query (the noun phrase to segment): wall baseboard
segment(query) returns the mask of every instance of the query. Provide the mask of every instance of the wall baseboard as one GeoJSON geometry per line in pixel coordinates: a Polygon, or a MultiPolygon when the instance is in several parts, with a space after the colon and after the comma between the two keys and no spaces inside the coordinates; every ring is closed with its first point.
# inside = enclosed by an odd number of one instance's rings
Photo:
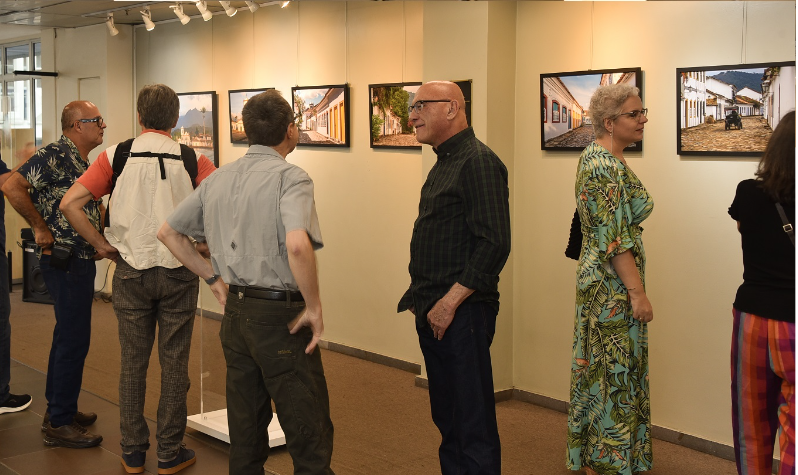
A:
{"type": "Polygon", "coordinates": [[[391,357],[333,342],[322,340],[318,343],[321,348],[361,359],[391,367],[417,375],[421,373],[421,365],[396,358],[391,357]]]}

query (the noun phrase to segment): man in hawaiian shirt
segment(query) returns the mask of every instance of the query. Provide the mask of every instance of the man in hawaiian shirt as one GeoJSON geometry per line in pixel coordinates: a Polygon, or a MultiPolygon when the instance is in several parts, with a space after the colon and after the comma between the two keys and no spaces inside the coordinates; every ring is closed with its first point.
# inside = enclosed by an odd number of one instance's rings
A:
{"type": "MultiPolygon", "coordinates": [[[[45,445],[81,448],[97,446],[103,437],[87,431],[84,427],[94,423],[97,414],[77,412],[77,404],[81,386],[85,358],[89,348],[91,328],[91,316],[96,268],[93,260],[108,257],[98,252],[73,229],[59,209],[61,199],[77,178],[83,174],[89,166],[88,153],[102,143],[105,124],[96,106],[87,100],[68,103],[62,112],[61,121],[63,135],[59,140],[39,150],[7,180],[2,189],[11,204],[32,227],[39,250],[40,266],[48,290],[55,302],[54,308],[56,319],[48,367],[45,394],[48,404],[43,426],[45,445]],[[58,248],[66,248],[67,258],[58,248]]],[[[100,200],[90,200],[83,208],[91,223],[98,231],[102,229],[103,208],[100,200]]]]}

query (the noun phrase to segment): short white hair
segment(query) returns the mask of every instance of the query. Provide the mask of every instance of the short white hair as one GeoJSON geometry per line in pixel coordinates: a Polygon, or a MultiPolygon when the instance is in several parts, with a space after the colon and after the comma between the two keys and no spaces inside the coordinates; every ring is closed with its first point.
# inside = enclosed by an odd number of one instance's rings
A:
{"type": "Polygon", "coordinates": [[[639,96],[639,88],[629,84],[613,84],[598,87],[591,98],[589,108],[589,112],[595,134],[597,138],[603,137],[608,132],[604,125],[604,120],[607,118],[613,119],[621,113],[623,104],[629,97],[639,96]]]}

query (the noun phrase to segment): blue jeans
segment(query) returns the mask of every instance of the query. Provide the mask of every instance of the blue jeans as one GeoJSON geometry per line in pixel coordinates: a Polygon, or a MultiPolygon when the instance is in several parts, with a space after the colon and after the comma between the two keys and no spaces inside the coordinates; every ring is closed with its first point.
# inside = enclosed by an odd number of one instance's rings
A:
{"type": "Polygon", "coordinates": [[[91,330],[91,317],[96,269],[94,260],[72,257],[67,271],[53,269],[50,265],[50,255],[41,255],[40,266],[46,286],[55,303],[54,308],[56,323],[54,329],[47,374],[45,395],[47,400],[51,426],[55,427],[71,424],[78,409],[77,404],[81,386],[85,358],[89,349],[91,330]]]}
{"type": "Polygon", "coordinates": [[[10,314],[9,286],[8,277],[8,262],[5,254],[0,253],[0,403],[4,402],[9,396],[10,368],[10,343],[11,327],[9,318],[10,314]]]}
{"type": "Polygon", "coordinates": [[[489,349],[495,332],[496,312],[486,303],[464,303],[459,306],[452,322],[440,341],[435,338],[425,315],[416,317],[416,327],[427,371],[432,417],[442,436],[439,452],[442,475],[501,475],[501,450],[496,418],[491,358],[489,349]]]}

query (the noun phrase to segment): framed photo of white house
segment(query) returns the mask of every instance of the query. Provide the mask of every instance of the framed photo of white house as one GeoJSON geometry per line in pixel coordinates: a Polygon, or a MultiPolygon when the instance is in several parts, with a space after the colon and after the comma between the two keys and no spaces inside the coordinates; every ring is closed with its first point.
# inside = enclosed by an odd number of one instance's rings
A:
{"type": "Polygon", "coordinates": [[[416,92],[422,83],[418,82],[408,82],[406,83],[381,84],[369,85],[370,146],[374,148],[421,149],[421,145],[416,139],[415,130],[409,123],[409,106],[413,103],[416,92]]]}
{"type": "Polygon", "coordinates": [[[349,91],[348,84],[339,85],[292,87],[293,107],[300,132],[299,146],[350,147],[349,132],[349,91]]]}
{"type": "Polygon", "coordinates": [[[771,134],[783,116],[796,107],[796,63],[793,61],[717,66],[678,68],[676,72],[676,113],[677,153],[681,155],[716,156],[760,156],[764,151],[771,134]]]}
{"type": "MultiPolygon", "coordinates": [[[[641,67],[542,74],[540,78],[540,102],[542,111],[541,130],[541,150],[564,151],[581,151],[595,139],[589,111],[590,99],[597,88],[602,85],[628,83],[640,89],[640,97],[643,98],[643,84],[641,67]]],[[[627,146],[626,151],[642,151],[643,140],[627,146]]]]}
{"type": "Polygon", "coordinates": [[[236,144],[247,144],[248,142],[243,126],[242,111],[244,104],[252,97],[267,90],[275,88],[264,88],[260,89],[249,89],[229,90],[228,93],[229,98],[230,128],[231,143],[236,144]]]}
{"type": "Polygon", "coordinates": [[[175,141],[192,147],[196,152],[206,155],[218,168],[219,164],[218,137],[217,95],[215,91],[203,92],[177,93],[180,103],[179,117],[175,127],[172,131],[172,137],[175,141]]]}

